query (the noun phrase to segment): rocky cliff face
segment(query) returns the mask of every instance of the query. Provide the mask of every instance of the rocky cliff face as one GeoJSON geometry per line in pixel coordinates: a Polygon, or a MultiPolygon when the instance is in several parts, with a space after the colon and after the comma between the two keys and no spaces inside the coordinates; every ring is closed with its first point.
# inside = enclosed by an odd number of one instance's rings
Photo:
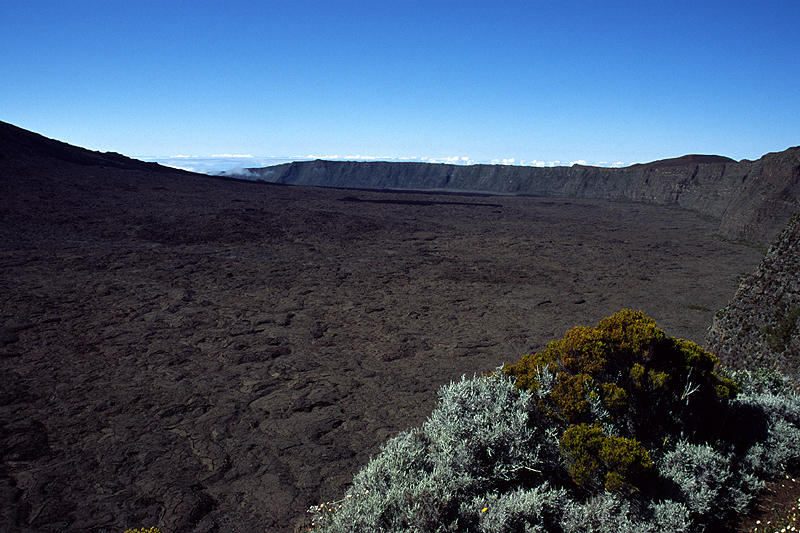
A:
{"type": "Polygon", "coordinates": [[[584,166],[542,168],[494,165],[465,166],[421,163],[322,161],[299,162],[251,170],[266,181],[288,184],[348,188],[471,191],[556,197],[600,198],[680,206],[720,220],[720,233],[729,238],[767,245],[773,241],[790,217],[800,206],[800,146],[778,153],[768,154],[756,161],[743,160],[739,162],[724,157],[693,155],[623,168],[607,168],[584,166]]]}
{"type": "Polygon", "coordinates": [[[716,315],[707,337],[707,348],[719,356],[724,365],[734,369],[765,367],[775,369],[800,382],[800,211],[793,216],[785,229],[767,253],[756,271],[742,282],[733,300],[716,315]]]}

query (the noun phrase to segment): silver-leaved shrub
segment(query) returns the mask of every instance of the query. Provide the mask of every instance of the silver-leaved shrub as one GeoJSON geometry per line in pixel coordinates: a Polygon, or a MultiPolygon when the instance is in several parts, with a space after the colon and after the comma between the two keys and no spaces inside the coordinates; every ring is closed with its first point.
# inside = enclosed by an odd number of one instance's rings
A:
{"type": "MultiPolygon", "coordinates": [[[[582,487],[574,484],[558,441],[565,427],[537,407],[542,395],[515,386],[515,380],[498,371],[494,375],[464,379],[441,388],[439,404],[422,426],[394,437],[357,475],[342,501],[313,507],[315,528],[328,533],[429,532],[480,532],[484,533],[549,532],[567,533],[590,532],[700,532],[712,525],[721,525],[745,511],[765,480],[797,470],[800,457],[800,397],[788,381],[773,373],[740,372],[731,376],[742,389],[719,415],[730,418],[718,435],[729,439],[695,443],[678,434],[665,436],[661,444],[648,450],[655,465],[649,485],[611,492],[597,487],[582,487]]],[[[540,381],[545,389],[554,378],[543,371],[540,381]]],[[[607,417],[603,408],[589,409],[592,417],[607,417]]]]}

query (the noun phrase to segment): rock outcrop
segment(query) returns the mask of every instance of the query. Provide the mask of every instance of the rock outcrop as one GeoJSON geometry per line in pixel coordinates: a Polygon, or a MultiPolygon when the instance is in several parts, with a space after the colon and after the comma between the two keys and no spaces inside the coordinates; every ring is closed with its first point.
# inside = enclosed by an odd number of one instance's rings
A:
{"type": "Polygon", "coordinates": [[[630,201],[679,206],[720,220],[719,233],[727,238],[767,245],[773,241],[791,216],[800,206],[800,146],[777,153],[770,153],[755,161],[743,160],[738,162],[721,156],[692,155],[622,168],[607,168],[576,165],[569,167],[533,167],[490,165],[465,166],[427,163],[323,161],[296,162],[272,167],[248,169],[265,181],[286,184],[365,189],[386,189],[472,191],[552,197],[574,197],[630,201]]]}
{"type": "Polygon", "coordinates": [[[764,257],[756,271],[742,282],[733,300],[724,308],[717,313],[708,334],[707,343],[708,349],[718,354],[725,366],[735,369],[765,367],[775,369],[800,382],[800,279],[800,211],[792,217],[780,236],[764,257]]]}

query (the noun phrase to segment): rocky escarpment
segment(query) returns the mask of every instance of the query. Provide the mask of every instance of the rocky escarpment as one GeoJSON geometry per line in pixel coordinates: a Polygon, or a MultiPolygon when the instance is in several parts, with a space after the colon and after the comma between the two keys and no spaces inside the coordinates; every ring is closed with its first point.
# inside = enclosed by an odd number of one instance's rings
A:
{"type": "Polygon", "coordinates": [[[605,168],[578,165],[546,168],[494,165],[465,166],[428,163],[317,161],[299,162],[250,170],[266,181],[287,184],[348,188],[473,191],[557,197],[598,198],[680,206],[720,220],[719,232],[729,238],[767,245],[773,241],[790,217],[800,206],[800,146],[777,153],[770,153],[755,161],[743,160],[739,162],[720,156],[692,155],[622,168],[605,168]]]}
{"type": "Polygon", "coordinates": [[[800,211],[793,216],[785,229],[767,253],[756,271],[742,282],[733,300],[724,308],[717,313],[708,334],[707,345],[710,350],[718,354],[723,363],[730,368],[747,368],[766,367],[775,369],[798,380],[800,373],[800,211]]]}

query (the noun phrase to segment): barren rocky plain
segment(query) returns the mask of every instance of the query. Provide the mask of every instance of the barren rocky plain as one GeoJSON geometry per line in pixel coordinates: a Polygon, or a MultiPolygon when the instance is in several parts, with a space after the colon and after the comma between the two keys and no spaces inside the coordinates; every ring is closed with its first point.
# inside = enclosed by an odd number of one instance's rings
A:
{"type": "Polygon", "coordinates": [[[0,530],[17,533],[68,531],[120,532],[126,528],[158,526],[164,532],[282,532],[301,528],[310,505],[339,498],[354,475],[391,435],[422,423],[436,403],[439,386],[486,371],[540,349],[575,325],[591,325],[625,307],[645,311],[668,334],[703,343],[715,310],[728,304],[741,278],[756,269],[764,250],[716,237],[717,221],[680,208],[597,200],[332,189],[229,180],[166,170],[72,162],[25,153],[0,156],[0,530]]]}

